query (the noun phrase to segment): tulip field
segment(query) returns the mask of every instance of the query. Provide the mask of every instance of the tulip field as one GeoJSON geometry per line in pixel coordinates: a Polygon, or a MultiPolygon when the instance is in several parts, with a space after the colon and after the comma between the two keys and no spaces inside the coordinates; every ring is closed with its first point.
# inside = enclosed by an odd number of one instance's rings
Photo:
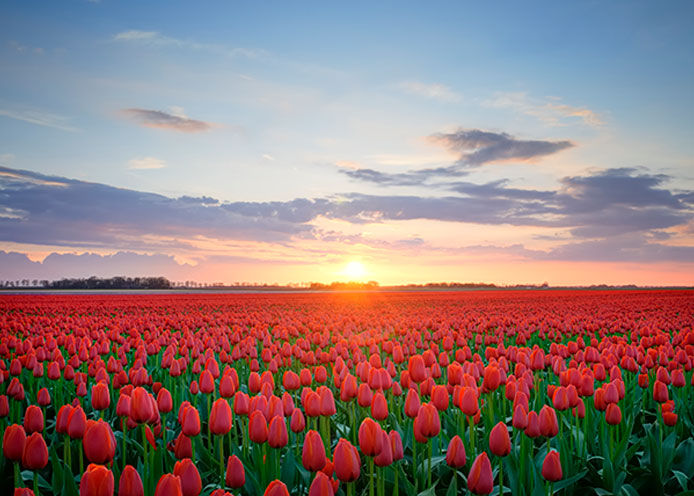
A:
{"type": "Polygon", "coordinates": [[[694,291],[533,291],[294,293],[263,294],[50,294],[0,295],[0,432],[2,443],[0,494],[82,496],[315,495],[439,495],[470,494],[547,495],[694,495],[694,291]]]}

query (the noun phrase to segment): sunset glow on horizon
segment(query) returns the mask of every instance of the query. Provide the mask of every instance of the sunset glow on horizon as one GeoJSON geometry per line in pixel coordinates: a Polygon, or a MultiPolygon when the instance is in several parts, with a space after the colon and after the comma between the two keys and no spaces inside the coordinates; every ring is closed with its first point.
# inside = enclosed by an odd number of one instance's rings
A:
{"type": "Polygon", "coordinates": [[[464,4],[446,1],[434,6],[404,2],[296,5],[210,2],[204,4],[91,1],[31,3],[10,0],[0,10],[0,281],[59,279],[64,277],[163,276],[173,281],[280,283],[377,281],[382,285],[436,282],[573,285],[632,284],[651,286],[694,284],[694,97],[694,35],[690,27],[694,6],[690,3],[612,2],[608,4],[464,4]]]}

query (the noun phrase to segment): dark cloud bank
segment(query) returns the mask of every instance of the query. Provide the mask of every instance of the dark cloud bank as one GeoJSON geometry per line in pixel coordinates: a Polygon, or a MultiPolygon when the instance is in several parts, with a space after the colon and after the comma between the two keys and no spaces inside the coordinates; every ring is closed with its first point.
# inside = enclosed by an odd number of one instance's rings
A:
{"type": "MultiPolygon", "coordinates": [[[[279,202],[223,202],[207,197],[183,197],[177,198],[31,172],[0,167],[0,241],[7,242],[74,247],[78,249],[101,248],[169,253],[181,248],[192,248],[183,241],[198,236],[227,240],[237,239],[285,243],[297,238],[324,238],[311,223],[319,216],[359,223],[399,220],[426,219],[479,224],[568,228],[573,237],[549,252],[521,250],[523,256],[534,259],[635,261],[642,262],[694,262],[694,246],[669,246],[660,242],[669,236],[662,230],[678,226],[691,226],[694,210],[692,191],[676,192],[666,188],[667,176],[650,174],[638,169],[610,169],[583,176],[563,177],[557,190],[529,190],[510,187],[505,180],[479,184],[457,180],[445,184],[448,193],[443,196],[368,195],[353,193],[340,196],[279,202]]],[[[4,271],[14,263],[8,254],[0,254],[0,268],[4,271]]]]}

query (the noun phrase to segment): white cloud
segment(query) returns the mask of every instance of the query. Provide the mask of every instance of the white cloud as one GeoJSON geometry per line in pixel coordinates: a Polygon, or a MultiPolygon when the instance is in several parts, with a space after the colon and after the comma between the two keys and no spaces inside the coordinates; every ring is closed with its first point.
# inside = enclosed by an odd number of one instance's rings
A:
{"type": "Polygon", "coordinates": [[[596,112],[585,107],[578,107],[562,103],[561,99],[557,97],[547,97],[543,99],[532,98],[523,92],[499,92],[491,99],[484,101],[483,105],[494,108],[508,108],[521,113],[535,117],[550,126],[562,126],[567,125],[567,119],[580,119],[583,124],[593,127],[599,127],[604,125],[603,118],[596,112]]]}
{"type": "Polygon", "coordinates": [[[229,47],[222,45],[196,42],[192,40],[184,40],[168,36],[156,31],[128,30],[118,33],[112,37],[113,41],[129,43],[134,43],[156,47],[165,47],[167,46],[212,52],[212,53],[230,56],[240,56],[250,58],[254,58],[266,53],[262,50],[239,47],[229,47]]]}
{"type": "Polygon", "coordinates": [[[461,96],[450,88],[449,87],[439,83],[426,83],[415,81],[405,81],[398,85],[399,89],[408,94],[424,97],[430,99],[437,100],[442,102],[455,103],[461,101],[461,96]]]}
{"type": "Polygon", "coordinates": [[[160,169],[166,167],[166,161],[153,157],[143,157],[141,158],[136,158],[132,159],[128,162],[129,166],[128,169],[145,170],[160,169]]]}
{"type": "Polygon", "coordinates": [[[260,157],[263,158],[264,160],[271,161],[275,161],[275,157],[269,154],[264,154],[260,157]]]}
{"type": "Polygon", "coordinates": [[[24,109],[16,110],[14,109],[0,108],[0,116],[3,116],[22,121],[38,125],[62,130],[72,132],[78,131],[79,130],[69,124],[69,118],[55,114],[33,109],[24,109]]]}

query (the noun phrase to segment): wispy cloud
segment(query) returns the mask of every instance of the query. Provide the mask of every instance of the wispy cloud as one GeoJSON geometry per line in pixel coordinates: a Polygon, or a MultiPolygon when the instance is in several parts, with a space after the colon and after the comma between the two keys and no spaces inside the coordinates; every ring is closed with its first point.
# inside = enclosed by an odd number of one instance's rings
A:
{"type": "Polygon", "coordinates": [[[131,169],[141,170],[160,169],[166,167],[166,163],[164,160],[153,157],[144,157],[140,158],[136,158],[132,159],[128,162],[128,168],[131,169]]]}
{"type": "Polygon", "coordinates": [[[427,83],[416,81],[406,81],[398,84],[398,88],[405,93],[439,101],[449,103],[458,103],[461,99],[461,95],[460,95],[447,86],[439,83],[427,83]]]}
{"type": "Polygon", "coordinates": [[[181,109],[175,108],[175,113],[170,113],[164,111],[138,108],[129,108],[122,111],[125,116],[137,122],[141,125],[148,127],[186,132],[190,133],[207,131],[214,127],[212,123],[189,118],[182,113],[181,109]]]}
{"type": "Polygon", "coordinates": [[[32,109],[20,109],[0,108],[0,116],[3,116],[37,125],[43,126],[70,132],[75,132],[80,130],[71,125],[68,117],[40,110],[32,109]]]}
{"type": "Polygon", "coordinates": [[[154,47],[172,47],[203,51],[234,57],[238,56],[250,58],[255,58],[265,54],[264,50],[239,47],[228,47],[223,45],[207,43],[203,43],[192,40],[181,39],[165,35],[157,31],[133,30],[129,30],[118,33],[113,36],[112,40],[118,42],[131,43],[154,47]]]}
{"type": "Polygon", "coordinates": [[[509,134],[473,129],[460,129],[451,133],[436,133],[429,138],[435,143],[441,144],[453,152],[459,152],[460,156],[457,162],[459,165],[473,167],[501,161],[533,161],[541,157],[551,155],[574,146],[571,141],[525,140],[515,138],[509,134]]]}
{"type": "Polygon", "coordinates": [[[580,120],[583,124],[593,127],[599,127],[605,124],[603,117],[598,113],[586,107],[579,107],[566,104],[559,97],[549,97],[542,99],[533,98],[522,92],[498,92],[494,97],[483,102],[485,106],[496,108],[508,108],[521,113],[532,116],[551,126],[565,126],[572,120],[580,120]]]}

